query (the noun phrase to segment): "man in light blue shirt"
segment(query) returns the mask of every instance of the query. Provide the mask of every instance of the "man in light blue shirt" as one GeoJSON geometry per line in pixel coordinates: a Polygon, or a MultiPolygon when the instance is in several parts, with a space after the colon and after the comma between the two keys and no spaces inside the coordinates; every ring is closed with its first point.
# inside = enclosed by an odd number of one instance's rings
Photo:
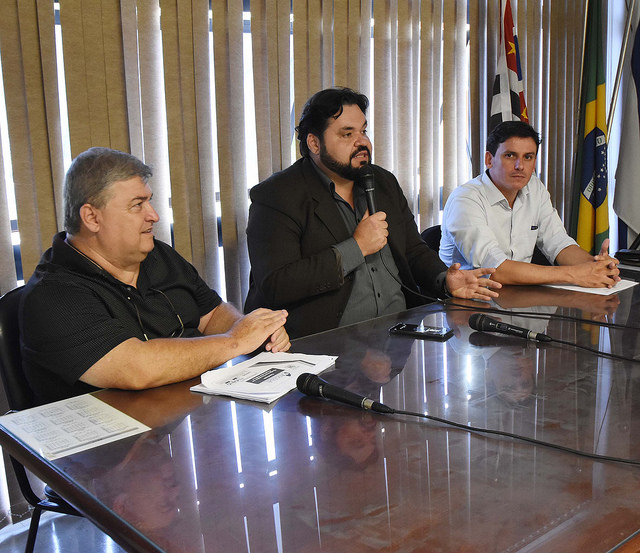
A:
{"type": "Polygon", "coordinates": [[[593,256],[584,250],[568,235],[543,183],[533,174],[540,140],[537,132],[528,124],[518,121],[501,122],[488,136],[485,157],[486,172],[454,190],[445,205],[439,254],[444,264],[460,263],[463,269],[482,267],[497,267],[490,278],[503,284],[571,284],[586,287],[612,287],[620,279],[616,260],[607,254],[609,240],[604,241],[600,254],[593,256]],[[554,266],[537,265],[530,262],[536,245],[554,266]]]}

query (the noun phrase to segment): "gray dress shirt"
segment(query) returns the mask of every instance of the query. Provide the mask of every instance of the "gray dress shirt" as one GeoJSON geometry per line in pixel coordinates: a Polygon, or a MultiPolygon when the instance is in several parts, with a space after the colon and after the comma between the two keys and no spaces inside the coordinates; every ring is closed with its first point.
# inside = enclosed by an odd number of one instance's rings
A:
{"type": "MultiPolygon", "coordinates": [[[[343,326],[387,314],[398,312],[406,308],[405,298],[402,292],[398,270],[388,245],[384,246],[379,252],[364,257],[355,239],[352,237],[334,246],[338,261],[342,265],[343,277],[353,273],[354,278],[352,291],[340,321],[340,326],[343,326]]],[[[355,210],[335,192],[335,185],[327,175],[314,165],[324,185],[326,185],[333,197],[348,231],[352,235],[357,225],[365,215],[367,209],[366,198],[362,189],[354,184],[353,195],[355,210]]]]}

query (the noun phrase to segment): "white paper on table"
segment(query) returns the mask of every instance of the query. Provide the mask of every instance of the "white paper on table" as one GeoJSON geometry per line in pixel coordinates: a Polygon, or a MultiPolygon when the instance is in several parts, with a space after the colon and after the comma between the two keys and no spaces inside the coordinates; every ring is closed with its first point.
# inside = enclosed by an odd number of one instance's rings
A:
{"type": "Polygon", "coordinates": [[[192,391],[216,395],[223,395],[243,399],[269,403],[273,402],[295,388],[298,376],[303,373],[319,374],[334,364],[338,356],[320,355],[313,355],[279,352],[280,353],[263,352],[252,358],[239,364],[208,371],[201,376],[201,384],[191,387],[192,391]]]}
{"type": "Polygon", "coordinates": [[[545,286],[573,291],[583,292],[601,295],[610,295],[634,286],[638,284],[638,282],[622,279],[611,288],[589,288],[573,285],[547,284],[545,286]]]}
{"type": "Polygon", "coordinates": [[[90,394],[87,394],[0,416],[0,424],[10,432],[46,459],[52,460],[95,447],[150,430],[150,428],[90,394]]]}

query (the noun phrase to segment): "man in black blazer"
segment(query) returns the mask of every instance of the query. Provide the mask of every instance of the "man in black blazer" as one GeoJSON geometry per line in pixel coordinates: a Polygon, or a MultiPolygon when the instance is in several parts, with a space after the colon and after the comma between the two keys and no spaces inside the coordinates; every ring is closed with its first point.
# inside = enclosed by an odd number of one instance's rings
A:
{"type": "Polygon", "coordinates": [[[371,142],[366,135],[368,98],[348,88],[330,88],[317,93],[305,104],[297,130],[302,157],[290,167],[273,175],[252,189],[247,236],[251,264],[250,287],[245,306],[245,312],[260,307],[286,309],[289,314],[286,327],[291,339],[397,311],[424,303],[423,294],[435,299],[450,295],[463,298],[489,299],[498,295],[494,290],[501,285],[483,276],[493,273],[494,269],[483,268],[462,272],[457,264],[448,269],[421,239],[413,216],[396,178],[382,167],[374,166],[376,213],[369,214],[364,190],[354,184],[361,166],[371,163],[371,142]]]}

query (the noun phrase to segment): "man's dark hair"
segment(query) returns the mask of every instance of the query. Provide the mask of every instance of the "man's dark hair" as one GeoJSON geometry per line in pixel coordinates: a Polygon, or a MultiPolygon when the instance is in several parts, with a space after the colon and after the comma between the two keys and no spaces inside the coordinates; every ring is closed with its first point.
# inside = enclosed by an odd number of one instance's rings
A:
{"type": "Polygon", "coordinates": [[[321,139],[328,125],[331,118],[336,119],[342,114],[344,105],[357,105],[365,115],[370,101],[366,96],[346,87],[334,87],[317,92],[307,101],[302,111],[299,123],[295,130],[298,134],[300,150],[303,157],[309,157],[309,149],[307,145],[307,135],[312,134],[321,139]]]}
{"type": "Polygon", "coordinates": [[[64,222],[65,230],[70,234],[75,234],[80,231],[81,225],[80,208],[87,203],[99,208],[104,207],[109,198],[110,187],[116,182],[130,179],[136,177],[141,177],[146,185],[152,174],[151,168],[131,154],[103,147],[94,147],[78,155],[73,161],[66,175],[63,194],[64,200],[64,222]]]}
{"type": "Polygon", "coordinates": [[[513,137],[524,138],[532,138],[536,144],[536,154],[541,141],[539,134],[527,123],[520,121],[506,121],[497,125],[490,133],[486,142],[486,150],[490,152],[494,157],[500,144],[513,137]]]}

